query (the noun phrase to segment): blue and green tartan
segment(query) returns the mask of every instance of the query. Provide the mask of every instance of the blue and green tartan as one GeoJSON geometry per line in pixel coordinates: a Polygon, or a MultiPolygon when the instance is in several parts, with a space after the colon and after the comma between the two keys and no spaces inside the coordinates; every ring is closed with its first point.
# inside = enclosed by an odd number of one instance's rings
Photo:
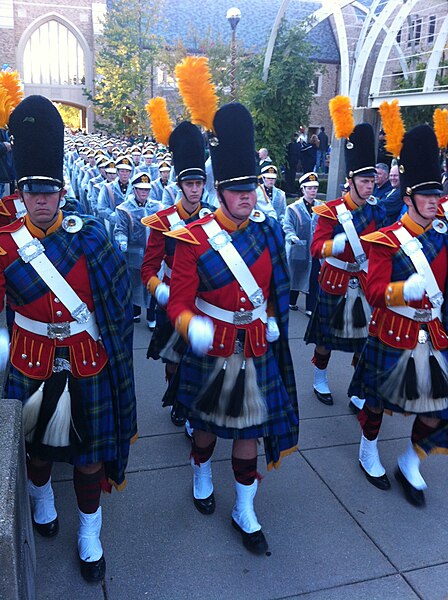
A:
{"type": "MultiPolygon", "coordinates": [[[[77,234],[68,233],[62,227],[41,240],[48,257],[64,277],[83,254],[86,259],[94,305],[95,314],[101,337],[109,358],[108,364],[98,375],[80,380],[81,387],[84,391],[81,403],[92,419],[89,425],[92,434],[91,447],[86,453],[72,458],[76,464],[86,464],[104,460],[107,476],[118,485],[123,484],[128,457],[130,441],[136,434],[136,404],[133,371],[133,324],[132,293],[125,259],[109,239],[104,228],[96,218],[82,215],[83,227],[77,234]]],[[[15,306],[23,306],[48,293],[48,288],[31,266],[18,259],[5,270],[7,295],[15,306]]],[[[11,367],[5,389],[6,397],[13,397],[25,401],[34,389],[35,382],[11,367]]]]}
{"type": "MultiPolygon", "coordinates": [[[[278,223],[269,217],[262,223],[250,222],[245,229],[231,233],[232,241],[248,266],[256,261],[267,246],[272,260],[272,279],[271,292],[280,333],[280,340],[270,345],[265,355],[253,359],[257,376],[257,382],[268,409],[268,420],[261,425],[240,429],[221,427],[201,420],[195,410],[194,405],[201,389],[209,379],[217,358],[209,356],[196,357],[189,346],[180,364],[180,379],[177,400],[186,407],[191,424],[195,428],[212,432],[220,437],[234,439],[251,439],[263,437],[267,464],[276,466],[282,453],[286,453],[298,444],[299,416],[293,366],[288,343],[289,295],[289,273],[286,261],[282,231],[278,223]]],[[[200,279],[199,291],[219,289],[235,280],[219,253],[211,249],[202,255],[198,261],[198,271],[200,279]]]]}

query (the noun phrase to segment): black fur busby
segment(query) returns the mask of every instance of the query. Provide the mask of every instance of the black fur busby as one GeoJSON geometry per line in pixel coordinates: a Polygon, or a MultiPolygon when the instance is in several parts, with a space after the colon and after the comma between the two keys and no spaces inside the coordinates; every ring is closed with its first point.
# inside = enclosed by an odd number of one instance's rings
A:
{"type": "Polygon", "coordinates": [[[9,122],[9,129],[12,140],[12,149],[17,178],[18,187],[26,192],[39,193],[49,193],[61,191],[63,184],[64,123],[58,111],[51,101],[42,96],[32,95],[21,101],[11,114],[9,122]]]}
{"type": "Polygon", "coordinates": [[[223,106],[216,112],[213,123],[214,134],[209,139],[210,151],[215,182],[218,188],[237,190],[253,190],[257,188],[254,133],[254,127],[252,118],[248,110],[241,103],[230,103],[223,106]]]}
{"type": "Polygon", "coordinates": [[[189,179],[197,179],[206,180],[205,165],[205,146],[202,134],[197,126],[188,121],[182,121],[172,132],[169,139],[169,146],[170,150],[173,154],[173,163],[178,182],[189,179]]]}
{"type": "Polygon", "coordinates": [[[346,141],[345,148],[346,173],[348,178],[358,175],[361,176],[374,176],[376,173],[375,144],[373,128],[369,123],[362,123],[355,126],[354,130],[346,141]]]}
{"type": "Polygon", "coordinates": [[[399,162],[400,184],[402,196],[410,196],[414,193],[426,195],[441,194],[442,190],[441,177],[441,173],[439,161],[439,150],[436,136],[432,128],[427,125],[420,125],[410,130],[404,135],[402,149],[400,153],[399,162]]]}

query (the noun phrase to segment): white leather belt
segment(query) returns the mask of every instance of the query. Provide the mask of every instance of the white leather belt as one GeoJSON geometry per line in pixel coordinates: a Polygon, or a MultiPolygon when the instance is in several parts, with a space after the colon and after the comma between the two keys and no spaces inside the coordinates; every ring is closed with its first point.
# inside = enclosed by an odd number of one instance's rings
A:
{"type": "Polygon", "coordinates": [[[444,301],[443,295],[437,283],[436,279],[429,263],[422,249],[422,245],[418,238],[414,237],[402,226],[393,232],[399,241],[404,252],[410,259],[415,269],[425,280],[425,289],[433,307],[441,307],[444,301]]]}
{"type": "Polygon", "coordinates": [[[211,220],[201,225],[208,237],[208,241],[212,248],[218,252],[237,281],[249,298],[254,307],[260,307],[265,300],[262,289],[259,286],[250,270],[233,244],[232,239],[228,232],[222,229],[216,220],[211,220]]]}
{"type": "Polygon", "coordinates": [[[441,307],[430,309],[431,308],[425,309],[423,308],[415,309],[411,307],[393,307],[389,306],[388,309],[397,314],[415,321],[420,322],[426,323],[431,321],[437,318],[441,320],[441,307]]]}
{"type": "Polygon", "coordinates": [[[237,326],[249,324],[259,319],[264,323],[267,323],[267,315],[266,311],[267,303],[265,300],[262,305],[252,310],[245,310],[244,312],[236,311],[235,312],[222,309],[200,298],[195,298],[195,306],[202,312],[209,316],[218,320],[233,324],[237,326]]]}
{"type": "Polygon", "coordinates": [[[354,254],[356,263],[360,266],[360,270],[363,270],[367,271],[368,265],[367,258],[358,235],[353,223],[353,216],[350,210],[348,210],[344,203],[336,206],[336,210],[338,215],[338,221],[342,226],[347,237],[347,239],[354,254]]]}
{"type": "Polygon", "coordinates": [[[16,213],[15,215],[17,219],[18,219],[24,216],[27,212],[26,208],[22,200],[20,199],[15,199],[13,200],[16,213]]]}
{"type": "Polygon", "coordinates": [[[361,266],[356,263],[352,263],[343,261],[339,259],[332,257],[326,257],[326,262],[332,266],[351,273],[356,273],[362,270],[361,266]]]}
{"type": "Polygon", "coordinates": [[[181,228],[185,227],[185,222],[181,219],[176,207],[176,212],[167,215],[167,219],[170,225],[170,230],[172,231],[181,228]]]}
{"type": "Polygon", "coordinates": [[[86,331],[95,341],[99,339],[99,331],[94,313],[91,313],[89,320],[85,323],[79,323],[75,321],[69,322],[47,323],[34,320],[15,312],[15,323],[21,328],[32,333],[52,339],[62,340],[82,332],[86,331]]]}
{"type": "Polygon", "coordinates": [[[36,238],[33,237],[24,224],[20,229],[11,233],[12,238],[18,247],[18,251],[19,255],[25,263],[29,263],[45,283],[51,291],[55,294],[77,322],[86,324],[91,314],[86,305],[48,258],[45,254],[45,246],[36,238]]]}

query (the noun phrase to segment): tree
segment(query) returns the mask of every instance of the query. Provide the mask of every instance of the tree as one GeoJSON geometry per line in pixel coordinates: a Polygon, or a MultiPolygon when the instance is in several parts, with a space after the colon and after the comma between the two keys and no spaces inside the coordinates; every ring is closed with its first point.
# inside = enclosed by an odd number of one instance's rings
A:
{"type": "Polygon", "coordinates": [[[104,27],[96,63],[97,80],[94,91],[85,89],[84,92],[93,103],[95,112],[100,120],[95,123],[97,128],[106,129],[113,134],[142,135],[149,129],[145,108],[149,93],[151,78],[151,68],[154,64],[161,41],[157,36],[151,33],[151,29],[159,18],[160,1],[154,0],[128,0],[124,2],[117,0],[110,0],[108,9],[104,22],[104,27]]]}
{"type": "Polygon", "coordinates": [[[65,126],[69,127],[74,130],[76,130],[81,127],[81,120],[80,109],[73,106],[68,105],[56,102],[55,105],[59,112],[63,120],[65,126]]]}
{"type": "Polygon", "coordinates": [[[278,33],[271,62],[267,83],[262,82],[263,56],[253,55],[241,60],[237,75],[239,86],[238,97],[251,111],[255,124],[257,147],[264,146],[269,148],[271,158],[278,164],[284,163],[286,145],[290,140],[292,133],[298,129],[299,125],[307,125],[314,92],[313,85],[317,73],[322,71],[322,67],[312,57],[315,49],[306,39],[305,22],[291,27],[283,20],[278,33]]]}

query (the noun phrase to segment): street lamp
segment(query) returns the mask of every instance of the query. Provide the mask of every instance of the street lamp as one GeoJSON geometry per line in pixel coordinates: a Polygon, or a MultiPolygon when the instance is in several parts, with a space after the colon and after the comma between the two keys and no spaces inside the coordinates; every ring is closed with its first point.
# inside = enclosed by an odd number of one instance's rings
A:
{"type": "Polygon", "coordinates": [[[231,61],[230,71],[230,90],[231,100],[234,101],[236,100],[236,80],[235,76],[236,62],[236,28],[240,20],[241,16],[241,12],[238,8],[235,7],[228,9],[226,17],[231,27],[232,32],[230,52],[231,50],[230,63],[231,61]]]}

